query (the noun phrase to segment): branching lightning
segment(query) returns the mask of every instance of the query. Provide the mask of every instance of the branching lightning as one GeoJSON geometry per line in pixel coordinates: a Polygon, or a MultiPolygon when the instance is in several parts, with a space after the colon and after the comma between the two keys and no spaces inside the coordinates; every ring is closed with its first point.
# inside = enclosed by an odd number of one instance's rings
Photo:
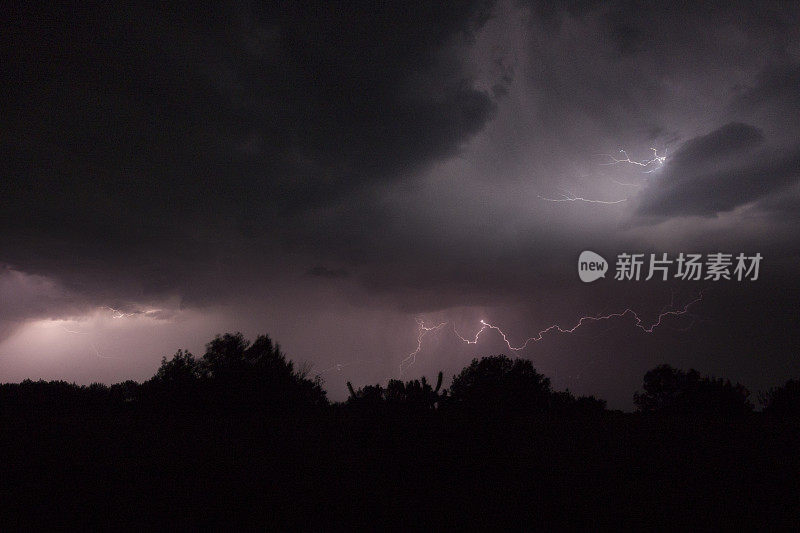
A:
{"type": "Polygon", "coordinates": [[[702,299],[702,294],[678,310],[661,311],[655,322],[648,326],[645,325],[643,319],[633,309],[628,308],[621,312],[602,315],[581,317],[575,325],[569,328],[563,328],[558,325],[552,325],[540,331],[534,336],[527,339],[519,346],[513,346],[505,333],[498,327],[483,320],[480,321],[481,327],[472,340],[462,336],[454,329],[456,336],[467,344],[477,344],[481,334],[488,329],[492,329],[498,332],[509,349],[513,351],[519,351],[524,349],[531,343],[540,341],[547,332],[554,331],[561,333],[573,333],[584,324],[629,316],[635,319],[635,326],[646,333],[652,333],[657,327],[661,325],[665,317],[682,315],[688,312],[689,307],[702,299]]]}
{"type": "MultiPolygon", "coordinates": [[[[137,312],[127,313],[107,305],[99,306],[100,309],[106,309],[112,313],[111,318],[116,319],[126,318],[134,316],[138,314],[137,312]]],[[[115,357],[104,355],[98,348],[93,340],[89,339],[88,342],[96,356],[101,359],[115,359],[115,357]]],[[[89,336],[90,332],[70,329],[65,326],[61,325],[61,329],[68,333],[78,335],[85,335],[89,336]]]]}
{"type": "Polygon", "coordinates": [[[619,158],[609,154],[602,154],[610,159],[610,162],[604,164],[606,165],[629,164],[646,168],[655,165],[655,167],[644,172],[649,173],[653,172],[662,166],[666,160],[666,156],[659,156],[656,148],[650,148],[653,152],[653,156],[650,160],[640,161],[631,160],[625,150],[619,150],[619,154],[623,154],[624,158],[619,158]]]}
{"type": "MultiPolygon", "coordinates": [[[[610,154],[599,154],[610,159],[602,165],[611,165],[628,164],[644,168],[644,173],[650,173],[654,172],[662,167],[666,160],[666,155],[659,155],[657,148],[650,148],[653,152],[653,158],[641,161],[632,160],[625,150],[618,150],[622,157],[618,157],[610,154]]],[[[555,198],[536,195],[539,199],[551,202],[578,202],[608,205],[619,204],[627,201],[629,198],[625,198],[614,200],[601,200],[577,196],[567,191],[565,191],[555,198]]],[[[635,183],[627,183],[612,179],[611,181],[618,185],[634,187],[641,187],[641,184],[635,183]]]]}
{"type": "Polygon", "coordinates": [[[422,341],[425,335],[430,332],[439,330],[440,329],[447,324],[447,322],[443,322],[435,326],[430,327],[426,326],[423,319],[417,317],[415,319],[419,327],[417,339],[418,343],[416,349],[407,355],[400,363],[400,372],[402,376],[406,369],[415,363],[417,354],[422,350],[422,341]]]}
{"type": "MultiPolygon", "coordinates": [[[[466,344],[474,345],[478,343],[482,334],[488,330],[496,331],[510,350],[516,352],[524,350],[531,344],[541,341],[547,333],[554,332],[566,334],[573,333],[584,325],[628,316],[633,318],[635,327],[649,334],[662,325],[665,319],[669,317],[685,315],[689,312],[690,307],[701,301],[703,295],[702,290],[699,295],[679,309],[670,309],[671,305],[661,310],[655,321],[648,325],[636,311],[631,308],[627,308],[623,311],[602,315],[589,315],[581,317],[573,326],[566,328],[556,324],[544,328],[534,336],[528,338],[520,345],[514,346],[504,331],[499,327],[484,320],[480,321],[481,327],[472,338],[463,337],[453,326],[453,332],[456,337],[466,344]]],[[[417,354],[422,350],[422,340],[427,333],[442,328],[447,322],[431,327],[425,326],[423,319],[417,318],[416,320],[419,326],[417,348],[401,361],[400,368],[402,373],[415,363],[417,354]]]]}
{"type": "Polygon", "coordinates": [[[126,313],[112,307],[105,305],[100,307],[112,311],[112,318],[117,319],[130,317],[135,315],[137,313],[126,313]]]}
{"type": "MultiPolygon", "coordinates": [[[[101,359],[114,359],[115,357],[103,355],[92,340],[89,340],[89,344],[97,357],[101,359]]],[[[71,334],[84,335],[89,335],[89,333],[84,331],[79,331],[70,329],[62,325],[60,327],[66,332],[71,334]]]]}

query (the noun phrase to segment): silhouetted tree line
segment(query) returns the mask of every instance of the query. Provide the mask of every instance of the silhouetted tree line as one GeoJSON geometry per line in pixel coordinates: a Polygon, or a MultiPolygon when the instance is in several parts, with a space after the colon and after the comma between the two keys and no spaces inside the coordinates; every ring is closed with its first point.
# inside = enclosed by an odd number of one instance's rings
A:
{"type": "Polygon", "coordinates": [[[297,406],[308,407],[328,405],[328,401],[320,379],[308,377],[308,368],[295,369],[293,361],[288,360],[278,345],[265,335],[258,336],[252,343],[244,338],[241,333],[220,335],[207,344],[205,354],[197,360],[190,352],[180,350],[169,360],[164,358],[155,376],[142,385],[141,397],[182,402],[210,402],[214,404],[277,407],[297,406]]]}
{"type": "Polygon", "coordinates": [[[800,380],[795,379],[787,381],[783,386],[773,388],[765,392],[760,394],[760,402],[764,407],[764,412],[779,415],[796,415],[800,414],[800,380]]]}
{"type": "Polygon", "coordinates": [[[82,386],[62,381],[25,380],[21,384],[0,384],[0,406],[75,405],[92,405],[136,403],[179,405],[260,406],[264,407],[317,406],[329,405],[320,379],[310,379],[306,368],[297,369],[276,344],[266,335],[259,336],[251,343],[239,333],[218,336],[208,344],[202,357],[198,358],[188,351],[178,350],[170,360],[164,357],[155,375],[141,384],[129,381],[108,386],[100,383],[82,386]]]}
{"type": "Polygon", "coordinates": [[[104,529],[152,527],[181,529],[370,530],[462,529],[469,530],[605,529],[625,524],[637,529],[717,530],[724,519],[741,529],[762,529],[771,520],[782,530],[795,530],[800,506],[800,381],[794,380],[761,394],[764,413],[753,414],[748,391],[739,384],[663,365],[648,371],[634,399],[639,413],[609,412],[604,401],[559,390],[527,360],[498,355],[474,360],[446,383],[441,371],[434,379],[395,380],[357,388],[348,383],[349,399],[336,405],[328,401],[320,379],[294,364],[267,335],[249,342],[239,333],[216,336],[199,357],[182,350],[162,360],[154,376],[142,383],[74,385],[63,381],[30,381],[0,386],[0,529],[52,530],[68,514],[85,530],[89,519],[104,529]],[[3,512],[13,507],[15,519],[3,512]]]}
{"type": "MultiPolygon", "coordinates": [[[[205,354],[198,358],[188,351],[178,350],[171,359],[163,358],[155,376],[140,384],[130,380],[109,386],[99,383],[83,386],[63,381],[30,381],[0,385],[0,407],[27,407],[47,405],[103,406],[108,404],[153,403],[164,405],[208,405],[262,407],[321,407],[330,405],[319,377],[310,377],[309,367],[297,368],[267,335],[258,336],[252,343],[239,333],[215,336],[206,346],[205,354]]],[[[453,378],[449,389],[442,389],[443,373],[439,372],[435,385],[424,378],[407,381],[392,379],[385,385],[369,385],[356,389],[348,382],[349,397],[342,406],[361,412],[388,411],[420,412],[446,409],[493,415],[534,413],[597,414],[606,410],[606,402],[593,396],[575,396],[569,391],[555,391],[547,377],[537,372],[530,361],[498,355],[474,360],[453,378]]],[[[641,413],[724,415],[741,415],[754,411],[749,391],[739,383],[703,375],[693,369],[686,371],[662,365],[646,372],[643,382],[643,391],[634,393],[634,403],[641,413]]],[[[784,416],[800,414],[800,380],[791,380],[759,395],[765,413],[784,416]]]]}
{"type": "Polygon", "coordinates": [[[673,368],[668,365],[661,365],[645,373],[643,387],[645,391],[634,393],[634,402],[641,412],[657,412],[677,414],[708,414],[735,415],[751,412],[754,408],[748,399],[750,392],[739,383],[733,384],[728,380],[700,375],[694,368],[687,372],[673,368]]]}
{"type": "Polygon", "coordinates": [[[554,391],[548,378],[536,371],[530,361],[522,359],[513,360],[503,355],[475,359],[454,378],[450,389],[441,390],[443,374],[439,373],[434,388],[423,378],[405,383],[399,380],[390,380],[385,388],[379,385],[369,385],[355,391],[351,383],[347,384],[350,394],[347,405],[361,408],[384,409],[429,410],[439,408],[454,409],[480,414],[527,414],[548,412],[555,413],[598,413],[605,410],[606,402],[592,397],[576,397],[568,391],[554,391]]]}

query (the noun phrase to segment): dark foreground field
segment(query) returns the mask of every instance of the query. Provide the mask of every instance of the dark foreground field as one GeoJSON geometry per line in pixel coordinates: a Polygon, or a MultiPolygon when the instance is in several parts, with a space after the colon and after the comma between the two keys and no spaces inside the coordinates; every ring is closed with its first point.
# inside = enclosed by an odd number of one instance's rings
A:
{"type": "Polygon", "coordinates": [[[610,413],[596,419],[531,417],[449,420],[437,415],[406,417],[399,414],[366,421],[336,408],[323,413],[274,413],[128,408],[103,413],[69,412],[3,413],[1,436],[0,495],[4,509],[3,528],[35,524],[51,526],[64,522],[103,525],[215,526],[228,527],[245,525],[325,530],[352,527],[431,528],[502,524],[514,528],[546,527],[554,523],[592,528],[602,525],[654,526],[684,529],[697,526],[795,524],[799,522],[800,423],[774,420],[759,414],[736,420],[707,420],[610,413]]]}
{"type": "Polygon", "coordinates": [[[51,529],[61,525],[164,529],[235,528],[326,530],[360,529],[489,529],[616,528],[698,529],[791,527],[800,522],[800,418],[781,408],[781,392],[774,392],[765,412],[754,412],[743,389],[662,366],[647,375],[636,413],[611,412],[598,400],[552,391],[549,382],[525,361],[496,357],[474,362],[452,381],[449,392],[422,380],[353,390],[347,403],[330,405],[318,383],[295,371],[278,350],[256,343],[231,350],[211,344],[201,360],[179,353],[145,384],[82,387],[56,382],[0,385],[0,495],[3,531],[38,526],[51,529]]]}

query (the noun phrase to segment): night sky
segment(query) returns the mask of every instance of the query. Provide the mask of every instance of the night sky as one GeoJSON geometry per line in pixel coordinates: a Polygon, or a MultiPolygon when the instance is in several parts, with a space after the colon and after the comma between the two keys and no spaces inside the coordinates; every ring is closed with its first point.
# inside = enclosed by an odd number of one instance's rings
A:
{"type": "Polygon", "coordinates": [[[202,355],[203,345],[220,332],[269,333],[296,362],[310,362],[333,400],[346,398],[346,380],[362,385],[400,376],[400,363],[418,346],[417,316],[427,327],[448,323],[423,337],[421,349],[402,377],[455,373],[474,357],[504,353],[527,358],[559,388],[606,398],[612,408],[629,409],[644,372],[662,362],[740,381],[754,393],[800,375],[800,5],[789,2],[565,2],[226,3],[215,8],[168,3],[127,8],[105,5],[3,7],[0,130],[0,382],[45,378],[85,383],[148,379],[163,357],[185,347],[202,355]],[[758,280],[614,280],[615,260],[620,253],[682,253],[762,254],[758,280]],[[514,347],[554,324],[571,329],[581,318],[634,310],[648,327],[665,311],[682,309],[702,292],[702,299],[647,334],[631,314],[582,326],[571,333],[552,331],[515,353],[493,329],[468,346],[455,335],[474,336],[484,320],[503,329],[514,347]],[[582,250],[594,250],[610,262],[606,278],[585,284],[578,278],[577,259],[582,250]]]}

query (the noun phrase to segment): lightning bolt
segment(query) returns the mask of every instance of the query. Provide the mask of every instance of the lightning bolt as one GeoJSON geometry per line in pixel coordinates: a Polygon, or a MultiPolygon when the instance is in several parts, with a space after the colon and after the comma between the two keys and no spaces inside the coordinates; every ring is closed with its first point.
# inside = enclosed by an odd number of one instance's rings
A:
{"type": "MultiPolygon", "coordinates": [[[[555,324],[543,329],[533,336],[528,338],[520,345],[514,346],[509,339],[507,334],[499,327],[484,320],[479,321],[481,326],[473,338],[467,338],[463,336],[453,327],[453,334],[465,344],[474,345],[478,343],[482,334],[488,330],[496,331],[510,350],[516,352],[524,350],[531,344],[541,341],[545,335],[551,332],[570,334],[587,324],[611,320],[617,318],[630,317],[634,318],[634,326],[644,332],[649,334],[662,325],[666,318],[688,314],[690,308],[702,300],[703,292],[701,291],[698,296],[687,303],[679,309],[662,308],[656,320],[648,325],[636,311],[631,308],[627,308],[623,311],[602,315],[588,315],[581,317],[572,327],[565,327],[555,324]]],[[[443,322],[435,326],[427,327],[422,319],[416,318],[419,327],[417,348],[402,360],[400,365],[401,375],[411,366],[415,363],[417,354],[421,351],[423,338],[428,333],[442,328],[448,322],[443,322]]]]}
{"type": "Polygon", "coordinates": [[[89,342],[94,351],[97,357],[103,359],[115,359],[115,357],[111,356],[107,356],[102,354],[93,342],[89,342]]]}
{"type": "Polygon", "coordinates": [[[552,331],[560,333],[572,333],[587,323],[597,322],[630,316],[635,319],[635,326],[646,333],[651,333],[663,323],[664,318],[686,314],[691,306],[702,300],[702,294],[688,303],[683,308],[676,310],[662,311],[655,322],[647,326],[637,312],[630,308],[620,312],[603,315],[581,317],[576,324],[569,328],[564,328],[556,324],[539,331],[536,335],[527,339],[519,346],[513,346],[505,333],[498,327],[483,320],[480,321],[481,327],[472,340],[463,337],[454,329],[456,336],[467,344],[477,344],[481,334],[489,328],[498,332],[509,349],[513,351],[522,351],[530,344],[542,340],[543,336],[552,331]]]}
{"type": "MultiPolygon", "coordinates": [[[[95,353],[96,357],[102,359],[115,359],[115,357],[103,355],[92,340],[89,340],[89,344],[95,353]]],[[[66,332],[71,334],[84,335],[89,335],[89,332],[82,331],[72,330],[62,325],[60,327],[66,332]]]]}
{"type": "Polygon", "coordinates": [[[627,201],[627,198],[621,199],[619,200],[607,201],[591,199],[575,196],[569,193],[564,193],[566,194],[561,194],[561,198],[549,198],[538,195],[536,196],[543,200],[553,202],[580,202],[600,204],[618,204],[627,201]]]}
{"type": "Polygon", "coordinates": [[[619,158],[609,154],[600,154],[609,158],[610,162],[603,164],[608,165],[616,165],[625,163],[646,168],[652,165],[656,165],[656,168],[647,170],[646,173],[652,173],[664,164],[667,156],[659,156],[656,148],[650,148],[653,152],[653,158],[643,161],[639,161],[631,160],[626,151],[624,150],[619,150],[619,153],[625,157],[623,158],[619,158]]]}
{"type": "MultiPolygon", "coordinates": [[[[104,305],[100,308],[106,309],[112,312],[112,318],[116,319],[125,318],[135,315],[137,313],[127,313],[112,307],[104,305]]],[[[97,347],[93,340],[90,339],[88,342],[98,359],[114,359],[116,357],[104,355],[97,347]]],[[[90,335],[89,332],[70,329],[62,325],[60,327],[67,333],[79,335],[90,335]]]]}
{"type": "Polygon", "coordinates": [[[320,376],[329,372],[335,371],[340,372],[345,368],[360,363],[374,362],[374,359],[359,359],[357,360],[351,361],[343,363],[337,363],[335,362],[333,366],[326,368],[315,374],[316,376],[320,376]]]}
{"type": "Polygon", "coordinates": [[[621,182],[615,179],[610,180],[616,184],[622,186],[639,187],[643,186],[639,183],[631,183],[621,182]]]}
{"type": "MultiPolygon", "coordinates": [[[[602,165],[611,165],[628,164],[644,168],[644,173],[650,173],[654,172],[664,165],[666,159],[666,155],[659,155],[657,148],[650,148],[653,152],[653,158],[642,161],[632,160],[625,150],[618,150],[622,157],[618,157],[610,154],[598,154],[611,159],[602,165]]],[[[624,198],[616,200],[601,200],[577,196],[565,190],[559,197],[553,198],[537,195],[539,199],[551,202],[579,202],[597,204],[610,205],[622,203],[628,200],[628,198],[624,198]]],[[[612,182],[622,186],[641,187],[641,184],[635,183],[626,183],[613,179],[612,182]]]]}
{"type": "Polygon", "coordinates": [[[68,328],[62,325],[60,326],[65,332],[69,333],[74,334],[88,335],[90,333],[86,332],[80,331],[68,329],[68,328]]]}
{"type": "Polygon", "coordinates": [[[132,316],[133,316],[137,313],[125,313],[119,310],[109,306],[105,305],[100,307],[111,311],[112,311],[112,318],[117,319],[122,318],[126,318],[132,316]]]}
{"type": "Polygon", "coordinates": [[[415,363],[417,354],[422,350],[422,341],[425,335],[433,331],[437,331],[447,324],[447,322],[443,322],[435,326],[430,327],[426,326],[423,319],[417,317],[415,319],[418,325],[418,334],[417,339],[418,343],[416,349],[407,355],[400,363],[400,372],[401,376],[404,374],[405,370],[415,363]]]}

